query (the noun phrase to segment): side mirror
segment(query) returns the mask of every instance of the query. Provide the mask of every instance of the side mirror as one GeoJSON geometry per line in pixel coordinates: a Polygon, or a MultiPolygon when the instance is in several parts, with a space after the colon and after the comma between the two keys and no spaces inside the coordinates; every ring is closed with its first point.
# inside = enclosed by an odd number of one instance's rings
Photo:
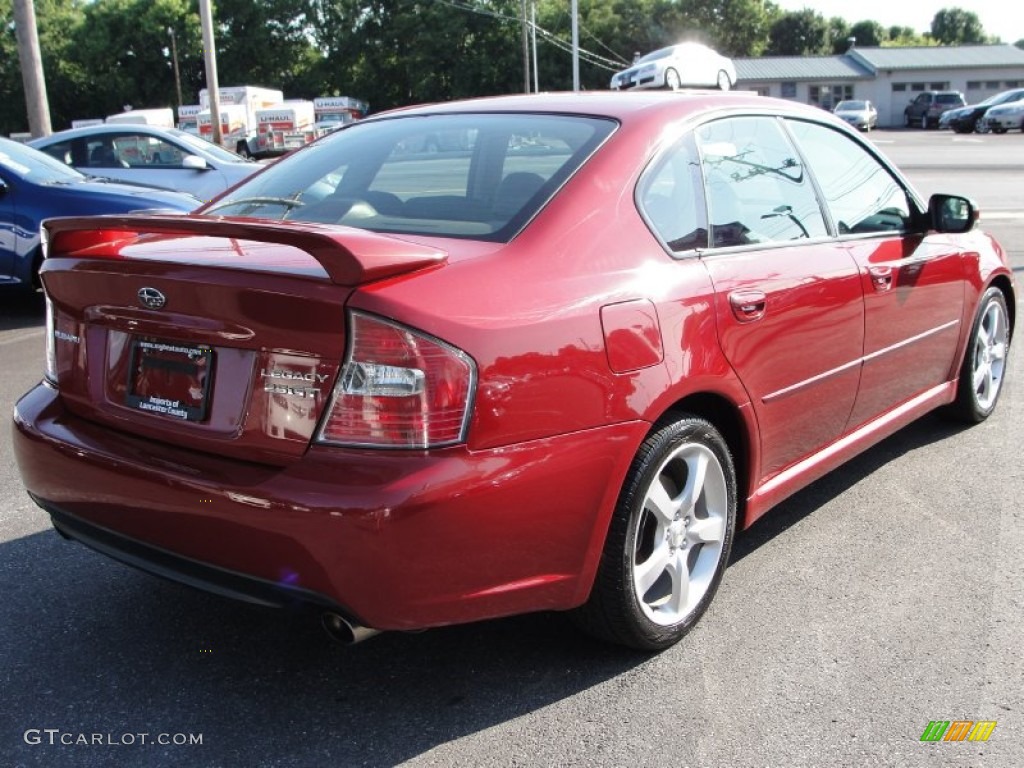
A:
{"type": "Polygon", "coordinates": [[[960,196],[941,194],[933,194],[929,201],[929,216],[932,229],[939,232],[948,233],[964,233],[973,229],[979,217],[980,212],[970,200],[960,196]]]}
{"type": "Polygon", "coordinates": [[[193,170],[207,170],[209,167],[205,159],[202,158],[195,155],[185,155],[182,160],[182,168],[193,170]]]}

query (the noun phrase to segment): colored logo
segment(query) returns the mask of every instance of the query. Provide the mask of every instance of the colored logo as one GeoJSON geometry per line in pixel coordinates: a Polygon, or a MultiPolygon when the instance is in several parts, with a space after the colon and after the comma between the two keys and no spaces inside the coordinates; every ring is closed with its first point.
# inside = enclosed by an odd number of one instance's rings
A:
{"type": "Polygon", "coordinates": [[[997,725],[997,721],[929,721],[929,722],[919,740],[923,742],[954,741],[987,741],[997,725]]]}

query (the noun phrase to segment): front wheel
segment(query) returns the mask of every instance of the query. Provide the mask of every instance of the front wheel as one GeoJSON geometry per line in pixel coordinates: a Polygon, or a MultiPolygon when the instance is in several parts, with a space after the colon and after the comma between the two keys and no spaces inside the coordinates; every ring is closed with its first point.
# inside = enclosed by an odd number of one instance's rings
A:
{"type": "Polygon", "coordinates": [[[1010,342],[1008,313],[1004,295],[998,288],[990,287],[982,297],[972,328],[958,380],[956,401],[949,408],[950,414],[960,420],[972,423],[978,423],[986,419],[994,411],[1003,383],[1010,342]]]}
{"type": "Polygon", "coordinates": [[[604,640],[642,650],[663,650],[677,642],[693,627],[707,609],[717,589],[728,560],[735,528],[737,490],[733,459],[725,440],[708,421],[684,414],[675,421],[663,423],[648,436],[635,457],[614,513],[590,598],[573,616],[583,630],[604,640]]]}
{"type": "Polygon", "coordinates": [[[676,70],[670,67],[666,72],[665,79],[666,85],[669,89],[674,91],[679,89],[682,85],[680,76],[676,70]]]}
{"type": "Polygon", "coordinates": [[[921,128],[927,130],[929,126],[927,115],[922,115],[920,125],[921,128]]]}

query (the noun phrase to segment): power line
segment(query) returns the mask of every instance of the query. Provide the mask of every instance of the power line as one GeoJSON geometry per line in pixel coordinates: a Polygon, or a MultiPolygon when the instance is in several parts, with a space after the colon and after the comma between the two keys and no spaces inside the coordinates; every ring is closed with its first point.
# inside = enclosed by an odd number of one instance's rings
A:
{"type": "MultiPolygon", "coordinates": [[[[464,11],[494,18],[504,22],[519,24],[523,21],[519,18],[450,0],[434,0],[436,2],[464,11]]],[[[617,71],[622,68],[623,62],[610,59],[588,50],[579,47],[578,52],[581,58],[593,66],[610,71],[617,71]]],[[[552,32],[534,24],[534,28],[541,37],[556,47],[571,54],[573,49],[571,43],[552,32]]]]}

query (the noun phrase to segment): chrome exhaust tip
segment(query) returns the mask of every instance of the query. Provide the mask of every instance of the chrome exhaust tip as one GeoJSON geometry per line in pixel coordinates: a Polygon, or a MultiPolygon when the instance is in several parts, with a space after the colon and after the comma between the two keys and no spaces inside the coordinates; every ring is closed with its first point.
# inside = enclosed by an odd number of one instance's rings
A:
{"type": "Polygon", "coordinates": [[[352,623],[337,613],[328,612],[322,615],[322,624],[327,633],[336,641],[344,645],[354,645],[377,635],[380,631],[352,623]]]}

